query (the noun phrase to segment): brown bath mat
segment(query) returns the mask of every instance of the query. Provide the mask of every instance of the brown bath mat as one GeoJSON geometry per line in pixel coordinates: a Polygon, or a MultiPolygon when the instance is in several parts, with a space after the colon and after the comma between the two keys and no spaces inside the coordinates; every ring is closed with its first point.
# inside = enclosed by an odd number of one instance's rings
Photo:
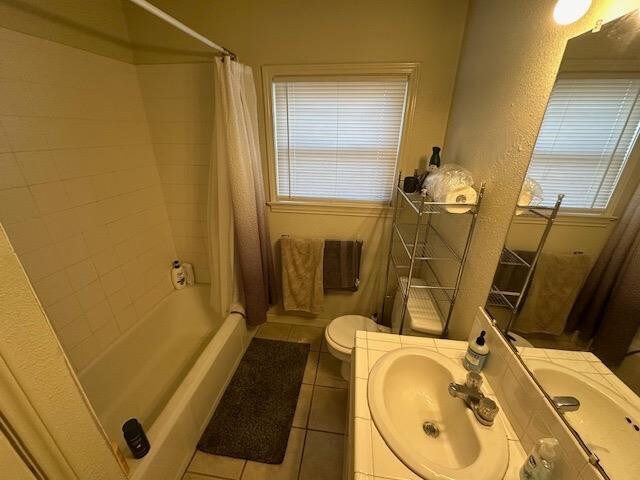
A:
{"type": "Polygon", "coordinates": [[[245,459],[272,464],[281,464],[284,458],[309,350],[310,344],[277,341],[254,338],[250,344],[219,404],[209,424],[205,430],[198,444],[198,449],[208,453],[245,459]]]}

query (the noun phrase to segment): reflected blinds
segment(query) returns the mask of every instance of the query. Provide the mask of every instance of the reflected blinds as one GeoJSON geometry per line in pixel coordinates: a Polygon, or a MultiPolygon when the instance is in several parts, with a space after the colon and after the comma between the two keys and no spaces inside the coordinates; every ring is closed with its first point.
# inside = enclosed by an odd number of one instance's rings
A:
{"type": "Polygon", "coordinates": [[[544,205],[552,205],[559,193],[565,193],[563,208],[583,209],[601,211],[606,209],[638,136],[640,121],[640,78],[561,78],[556,83],[552,92],[533,153],[528,175],[540,183],[544,192],[544,205]]]}

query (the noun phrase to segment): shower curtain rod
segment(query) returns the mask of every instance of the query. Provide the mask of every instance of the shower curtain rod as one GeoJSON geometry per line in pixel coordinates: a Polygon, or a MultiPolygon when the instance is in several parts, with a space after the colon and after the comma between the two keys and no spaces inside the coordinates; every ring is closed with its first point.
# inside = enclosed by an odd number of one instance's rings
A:
{"type": "Polygon", "coordinates": [[[137,5],[153,15],[159,18],[211,48],[231,57],[234,61],[238,57],[231,51],[217,44],[206,37],[195,31],[186,25],[145,0],[128,0],[137,5]]]}

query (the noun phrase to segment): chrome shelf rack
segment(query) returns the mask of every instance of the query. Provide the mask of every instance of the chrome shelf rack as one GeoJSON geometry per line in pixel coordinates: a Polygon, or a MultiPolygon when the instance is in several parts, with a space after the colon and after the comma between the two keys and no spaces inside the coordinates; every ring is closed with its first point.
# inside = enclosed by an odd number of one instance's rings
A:
{"type": "Polygon", "coordinates": [[[390,276],[402,295],[402,311],[398,334],[403,332],[408,303],[412,299],[416,300],[416,294],[420,289],[422,295],[427,295],[432,308],[437,313],[441,326],[440,336],[444,338],[448,335],[449,324],[458,293],[461,280],[485,188],[484,182],[480,187],[475,205],[437,202],[430,197],[419,194],[408,194],[402,190],[402,175],[400,174],[396,186],[393,219],[390,237],[382,306],[382,318],[385,318],[385,310],[390,304],[393,294],[389,294],[390,276]],[[433,215],[444,217],[469,217],[470,221],[465,231],[464,246],[460,252],[447,239],[443,229],[435,226],[432,220],[433,215]],[[441,261],[454,265],[452,272],[456,280],[449,283],[441,281],[437,266],[441,261]],[[461,213],[451,213],[446,207],[469,207],[468,211],[461,213]],[[423,267],[427,280],[417,277],[416,270],[423,267]],[[408,211],[409,220],[400,218],[408,211]]]}
{"type": "Polygon", "coordinates": [[[527,262],[522,257],[504,245],[499,264],[517,267],[521,267],[527,269],[525,279],[521,287],[518,291],[508,291],[500,290],[497,286],[493,285],[488,296],[486,306],[503,308],[509,311],[509,317],[504,330],[505,332],[509,332],[515,319],[521,308],[527,291],[529,287],[538,261],[551,229],[554,223],[563,200],[564,194],[559,194],[553,206],[532,206],[516,205],[517,209],[526,211],[530,215],[545,219],[544,228],[532,260],[527,262]]]}

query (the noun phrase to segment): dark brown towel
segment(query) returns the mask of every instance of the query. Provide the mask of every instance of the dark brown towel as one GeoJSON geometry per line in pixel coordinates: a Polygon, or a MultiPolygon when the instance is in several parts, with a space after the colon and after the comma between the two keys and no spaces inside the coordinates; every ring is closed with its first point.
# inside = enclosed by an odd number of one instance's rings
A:
{"type": "Polygon", "coordinates": [[[324,246],[323,269],[323,285],[324,291],[332,290],[357,291],[359,283],[360,264],[362,251],[363,241],[348,241],[326,240],[324,246]]]}

